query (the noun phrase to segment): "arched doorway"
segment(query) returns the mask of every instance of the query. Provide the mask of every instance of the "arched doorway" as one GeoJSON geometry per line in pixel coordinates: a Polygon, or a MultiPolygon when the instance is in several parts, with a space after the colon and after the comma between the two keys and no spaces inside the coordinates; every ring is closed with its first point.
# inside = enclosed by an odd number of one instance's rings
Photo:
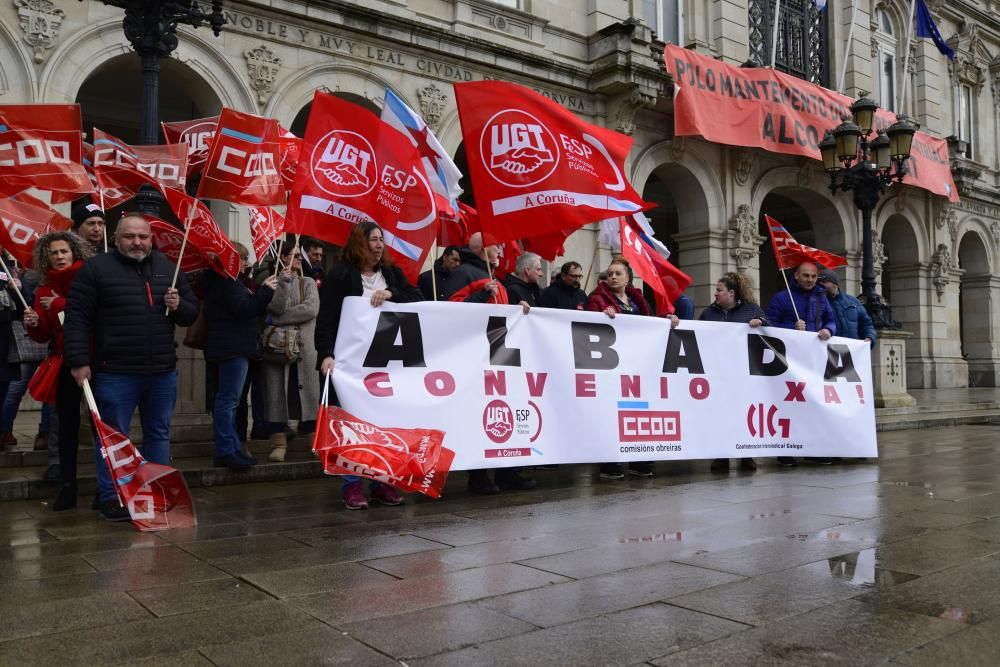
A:
{"type": "Polygon", "coordinates": [[[959,326],[962,356],[969,365],[969,386],[994,386],[991,372],[986,378],[977,367],[992,362],[992,307],[990,289],[990,263],[985,244],[978,233],[970,230],[962,236],[958,249],[958,263],[962,272],[959,289],[959,326]]]}
{"type": "Polygon", "coordinates": [[[886,220],[881,233],[881,239],[886,259],[882,262],[881,283],[881,296],[891,305],[894,318],[901,323],[904,330],[918,332],[920,327],[921,282],[919,278],[919,250],[916,236],[913,227],[903,215],[895,214],[886,220]]]}
{"type": "Polygon", "coordinates": [[[708,204],[702,185],[691,171],[676,163],[669,163],[658,166],[646,181],[642,191],[642,199],[658,206],[646,212],[657,238],[667,246],[671,253],[670,261],[683,270],[685,266],[681,244],[678,239],[689,233],[706,231],[710,226],[708,204]]]}

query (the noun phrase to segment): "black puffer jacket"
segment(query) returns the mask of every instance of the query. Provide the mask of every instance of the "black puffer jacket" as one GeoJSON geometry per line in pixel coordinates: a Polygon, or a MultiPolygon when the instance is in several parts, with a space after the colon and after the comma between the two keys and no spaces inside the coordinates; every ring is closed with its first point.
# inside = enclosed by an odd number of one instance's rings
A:
{"type": "Polygon", "coordinates": [[[253,294],[242,282],[208,271],[203,278],[204,305],[208,328],[208,339],[205,355],[206,361],[217,362],[242,357],[253,359],[260,358],[258,327],[258,318],[262,317],[275,292],[270,287],[262,286],[253,294]]]}
{"type": "Polygon", "coordinates": [[[564,282],[560,277],[551,285],[541,290],[537,304],[542,307],[563,309],[586,310],[588,296],[582,289],[574,287],[564,282]]]}
{"type": "Polygon", "coordinates": [[[141,262],[113,250],[107,253],[93,257],[81,268],[73,282],[66,308],[65,335],[65,363],[70,369],[89,365],[95,373],[101,371],[129,374],[159,373],[174,370],[176,362],[175,325],[188,326],[197,318],[199,307],[189,283],[183,273],[178,276],[177,287],[180,297],[180,306],[167,317],[164,297],[173,277],[175,265],[155,249],[141,262]]]}
{"type": "Polygon", "coordinates": [[[764,312],[758,304],[738,301],[736,305],[727,311],[721,308],[714,302],[701,313],[699,320],[705,321],[724,322],[747,323],[753,319],[759,319],[765,327],[769,324],[764,312]]]}
{"type": "MultiPolygon", "coordinates": [[[[462,247],[460,251],[461,264],[450,274],[443,290],[445,298],[449,298],[458,291],[477,281],[490,276],[485,260],[475,254],[466,247],[462,247]]],[[[469,297],[465,301],[484,303],[490,298],[490,294],[485,290],[480,290],[469,297]]]]}
{"type": "Polygon", "coordinates": [[[523,301],[532,307],[538,305],[539,296],[541,289],[537,283],[529,283],[523,280],[516,275],[512,273],[504,277],[503,282],[508,294],[508,304],[516,305],[523,301]]]}

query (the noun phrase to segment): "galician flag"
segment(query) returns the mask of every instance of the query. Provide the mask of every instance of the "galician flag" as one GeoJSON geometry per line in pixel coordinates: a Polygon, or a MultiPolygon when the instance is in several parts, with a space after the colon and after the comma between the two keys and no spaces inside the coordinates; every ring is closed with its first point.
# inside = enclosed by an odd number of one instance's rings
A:
{"type": "Polygon", "coordinates": [[[437,203],[438,211],[452,218],[458,218],[457,198],[463,193],[459,183],[461,172],[430,130],[425,121],[391,90],[386,89],[384,105],[381,116],[382,120],[409,137],[421,156],[427,177],[432,189],[438,197],[437,203]]]}

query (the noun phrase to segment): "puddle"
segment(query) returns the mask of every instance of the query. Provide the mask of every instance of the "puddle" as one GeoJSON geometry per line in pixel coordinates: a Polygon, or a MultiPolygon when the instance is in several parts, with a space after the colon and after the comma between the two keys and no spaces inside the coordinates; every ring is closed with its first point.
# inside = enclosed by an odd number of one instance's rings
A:
{"type": "Polygon", "coordinates": [[[969,623],[971,612],[969,609],[956,607],[948,607],[937,617],[947,620],[962,623],[969,623]]]}
{"type": "Polygon", "coordinates": [[[885,588],[901,584],[916,579],[918,575],[893,571],[877,566],[876,549],[872,548],[861,551],[842,555],[828,559],[829,572],[831,577],[847,581],[858,588],[867,589],[885,588]]]}
{"type": "Polygon", "coordinates": [[[661,533],[643,536],[619,538],[618,542],[624,544],[648,543],[661,542],[681,542],[683,536],[681,530],[674,533],[661,533]]]}

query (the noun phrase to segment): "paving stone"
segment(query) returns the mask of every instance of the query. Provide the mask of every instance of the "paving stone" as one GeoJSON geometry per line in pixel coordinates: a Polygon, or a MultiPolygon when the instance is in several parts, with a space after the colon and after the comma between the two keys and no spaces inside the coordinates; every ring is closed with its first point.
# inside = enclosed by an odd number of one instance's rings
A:
{"type": "Polygon", "coordinates": [[[915,667],[937,667],[941,665],[986,666],[994,666],[1000,664],[1000,619],[995,619],[969,627],[960,631],[896,656],[893,660],[893,664],[900,664],[915,667]]]}
{"type": "Polygon", "coordinates": [[[303,543],[299,541],[283,535],[267,534],[199,541],[185,544],[181,548],[185,551],[201,559],[215,559],[228,556],[261,554],[270,553],[293,548],[302,548],[303,543]]]}
{"type": "Polygon", "coordinates": [[[227,608],[271,599],[268,594],[245,582],[238,579],[223,579],[130,591],[130,597],[156,616],[167,616],[208,609],[223,607],[227,608]]]}
{"type": "Polygon", "coordinates": [[[25,604],[21,603],[5,605],[3,611],[3,621],[0,625],[0,642],[33,636],[58,633],[97,626],[105,626],[150,617],[149,613],[124,593],[101,593],[92,596],[25,604]]]}
{"type": "Polygon", "coordinates": [[[320,664],[327,665],[354,665],[398,667],[398,662],[373,650],[342,632],[328,627],[322,627],[316,629],[269,636],[269,637],[204,647],[199,650],[213,663],[221,667],[231,666],[242,667],[253,665],[311,666],[320,664]]]}
{"type": "Polygon", "coordinates": [[[243,575],[243,579],[279,598],[285,598],[320,593],[325,591],[340,592],[350,588],[366,587],[374,583],[397,581],[395,577],[355,562],[337,563],[269,572],[256,572],[243,575]]]}
{"type": "Polygon", "coordinates": [[[879,547],[877,551],[879,563],[888,569],[922,575],[942,570],[968,561],[974,558],[1000,553],[1000,540],[977,537],[953,530],[951,531],[940,531],[879,547]]]}
{"type": "Polygon", "coordinates": [[[747,576],[755,576],[866,549],[872,546],[872,542],[812,542],[786,539],[782,541],[771,541],[753,544],[745,547],[701,554],[689,557],[675,559],[679,562],[747,576]]]}
{"type": "Polygon", "coordinates": [[[94,567],[80,556],[70,555],[39,559],[11,561],[0,561],[0,581],[26,579],[40,579],[71,574],[81,574],[95,571],[94,567]]]}
{"type": "Polygon", "coordinates": [[[84,554],[80,557],[99,571],[109,571],[133,569],[139,569],[153,571],[162,567],[178,567],[188,565],[193,565],[199,562],[198,558],[174,546],[165,545],[156,548],[146,549],[107,551],[84,554]]]}

